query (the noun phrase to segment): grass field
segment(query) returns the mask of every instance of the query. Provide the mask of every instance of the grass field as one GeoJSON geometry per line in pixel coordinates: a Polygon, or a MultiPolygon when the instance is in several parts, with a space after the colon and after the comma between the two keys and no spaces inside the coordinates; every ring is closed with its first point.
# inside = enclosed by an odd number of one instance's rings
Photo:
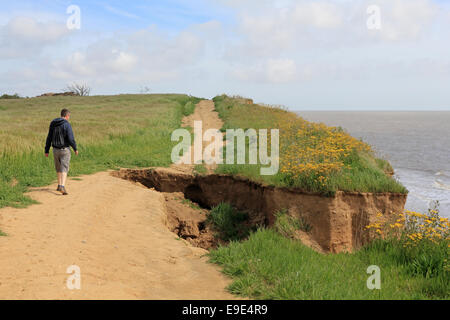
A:
{"type": "Polygon", "coordinates": [[[71,112],[71,121],[80,153],[78,157],[73,154],[69,176],[73,177],[82,174],[88,174],[107,169],[127,167],[167,166],[171,163],[170,154],[174,144],[170,140],[171,132],[180,127],[182,117],[193,112],[193,107],[200,99],[182,95],[134,95],[75,97],[48,97],[25,99],[0,100],[0,207],[8,206],[21,207],[31,204],[32,200],[24,195],[28,188],[48,185],[56,179],[54,169],[52,153],[48,159],[44,157],[44,147],[50,121],[58,116],[61,108],[68,108],[71,112]]]}
{"type": "Polygon", "coordinates": [[[222,130],[241,128],[245,130],[249,128],[256,129],[280,129],[280,170],[276,175],[268,176],[260,176],[260,165],[250,165],[226,164],[218,166],[218,173],[239,174],[255,180],[261,180],[267,183],[278,186],[296,187],[308,191],[326,194],[332,194],[336,191],[383,192],[407,193],[407,189],[385,172],[391,172],[392,168],[388,162],[375,157],[369,145],[352,137],[340,128],[328,127],[322,124],[312,123],[304,120],[293,113],[280,108],[241,103],[242,99],[222,95],[214,98],[216,109],[224,123],[222,130]]]}

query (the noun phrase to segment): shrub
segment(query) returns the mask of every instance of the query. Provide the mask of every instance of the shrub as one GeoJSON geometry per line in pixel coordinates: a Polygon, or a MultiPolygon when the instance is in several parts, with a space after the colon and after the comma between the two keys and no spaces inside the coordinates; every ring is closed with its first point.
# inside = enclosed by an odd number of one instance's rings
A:
{"type": "Polygon", "coordinates": [[[183,114],[184,116],[188,116],[194,113],[195,109],[195,105],[192,101],[188,101],[183,107],[183,114]]]}
{"type": "Polygon", "coordinates": [[[213,228],[217,233],[217,237],[224,241],[235,241],[243,239],[249,235],[250,229],[246,223],[248,219],[248,214],[243,212],[238,211],[228,203],[222,203],[212,209],[208,217],[207,222],[211,224],[213,228]]]}
{"type": "Polygon", "coordinates": [[[1,96],[0,95],[0,99],[19,99],[21,98],[17,93],[12,95],[4,94],[1,96]]]}

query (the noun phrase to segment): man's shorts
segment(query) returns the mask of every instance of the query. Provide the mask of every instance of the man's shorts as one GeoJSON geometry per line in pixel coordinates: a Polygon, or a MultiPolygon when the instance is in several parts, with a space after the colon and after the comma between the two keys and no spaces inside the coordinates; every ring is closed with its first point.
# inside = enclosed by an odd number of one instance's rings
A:
{"type": "Polygon", "coordinates": [[[62,149],[53,148],[54,160],[56,171],[57,172],[63,172],[68,173],[69,171],[70,162],[71,158],[71,153],[70,148],[66,148],[62,149]]]}

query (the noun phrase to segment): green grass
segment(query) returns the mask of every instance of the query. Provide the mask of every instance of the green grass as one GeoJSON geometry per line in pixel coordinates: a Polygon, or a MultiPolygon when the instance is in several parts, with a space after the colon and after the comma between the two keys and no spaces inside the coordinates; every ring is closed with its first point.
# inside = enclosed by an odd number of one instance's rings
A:
{"type": "Polygon", "coordinates": [[[183,108],[182,112],[184,116],[188,116],[194,113],[195,109],[195,103],[192,101],[188,101],[183,107],[183,108]]]}
{"type": "Polygon", "coordinates": [[[249,235],[250,229],[246,223],[248,220],[248,214],[237,210],[228,203],[222,203],[212,209],[207,219],[207,223],[211,225],[216,233],[216,237],[217,237],[223,241],[233,241],[240,240],[245,238],[249,235]]]}
{"type": "Polygon", "coordinates": [[[207,173],[207,170],[204,164],[199,164],[194,166],[194,171],[193,169],[194,174],[202,175],[207,173]]]}
{"type": "MultiPolygon", "coordinates": [[[[449,299],[449,271],[442,271],[433,277],[413,272],[411,268],[415,257],[404,248],[393,242],[385,241],[376,242],[353,254],[346,253],[330,255],[324,255],[316,252],[297,241],[286,238],[272,229],[260,229],[243,242],[233,242],[225,247],[220,247],[209,254],[211,262],[221,265],[224,273],[232,277],[234,282],[227,288],[232,294],[255,299],[300,299],[304,300],[315,299],[323,300],[382,299],[396,300],[411,299],[449,299]],[[381,290],[368,290],[366,283],[370,275],[366,273],[370,265],[379,265],[381,272],[381,290]]],[[[442,261],[443,251],[417,259],[432,260],[429,256],[438,255],[442,261]]],[[[421,252],[426,255],[426,251],[421,252]]]]}
{"type": "Polygon", "coordinates": [[[201,210],[201,207],[197,204],[188,199],[182,199],[181,202],[186,205],[187,205],[191,208],[197,210],[201,210]]]}
{"type": "Polygon", "coordinates": [[[71,110],[71,121],[80,152],[78,157],[72,155],[70,177],[123,167],[136,167],[167,166],[171,164],[171,150],[176,143],[170,141],[171,132],[180,127],[186,104],[190,102],[196,104],[200,99],[189,96],[172,94],[174,95],[134,95],[75,97],[49,97],[25,99],[2,100],[4,110],[0,111],[0,182],[0,206],[24,207],[35,202],[23,194],[28,188],[49,185],[56,179],[52,156],[44,158],[44,147],[50,121],[58,116],[61,109],[65,107],[71,110]]]}
{"type": "MultiPolygon", "coordinates": [[[[319,175],[306,173],[296,176],[286,173],[279,172],[271,176],[261,176],[260,171],[261,165],[239,164],[228,164],[218,165],[217,173],[245,176],[253,180],[263,182],[271,185],[283,187],[293,187],[308,191],[332,196],[337,191],[351,191],[380,193],[384,192],[407,193],[407,189],[387,173],[392,173],[392,168],[388,162],[377,158],[369,152],[359,152],[353,151],[343,162],[344,168],[338,172],[332,172],[328,174],[326,183],[322,184],[318,179],[319,175]]],[[[222,131],[229,129],[280,129],[282,135],[284,129],[279,127],[280,123],[287,124],[294,119],[300,119],[297,115],[277,107],[242,104],[239,99],[235,99],[222,95],[214,98],[216,110],[224,123],[222,131]]],[[[287,144],[293,141],[284,141],[281,136],[280,143],[280,165],[282,165],[285,155],[283,151],[287,144]]],[[[322,128],[315,128],[311,136],[316,137],[328,133],[322,128]]],[[[320,145],[315,148],[320,150],[320,145]]],[[[343,130],[338,128],[334,130],[343,130]]]]}
{"type": "Polygon", "coordinates": [[[281,210],[275,214],[276,219],[274,227],[275,230],[282,235],[287,238],[295,238],[295,233],[297,230],[309,233],[312,229],[312,226],[307,223],[304,219],[292,217],[287,210],[281,210]]]}

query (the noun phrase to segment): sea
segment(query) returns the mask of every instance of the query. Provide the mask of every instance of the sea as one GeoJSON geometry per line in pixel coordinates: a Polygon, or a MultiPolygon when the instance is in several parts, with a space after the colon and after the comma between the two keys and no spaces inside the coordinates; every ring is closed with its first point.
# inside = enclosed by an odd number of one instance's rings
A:
{"type": "Polygon", "coordinates": [[[432,112],[424,111],[296,111],[300,116],[309,121],[325,123],[330,126],[339,126],[345,129],[349,134],[366,142],[372,146],[378,156],[389,161],[395,170],[395,177],[410,191],[405,209],[425,213],[438,202],[439,204],[440,215],[450,218],[450,111],[436,111],[432,112]]]}

